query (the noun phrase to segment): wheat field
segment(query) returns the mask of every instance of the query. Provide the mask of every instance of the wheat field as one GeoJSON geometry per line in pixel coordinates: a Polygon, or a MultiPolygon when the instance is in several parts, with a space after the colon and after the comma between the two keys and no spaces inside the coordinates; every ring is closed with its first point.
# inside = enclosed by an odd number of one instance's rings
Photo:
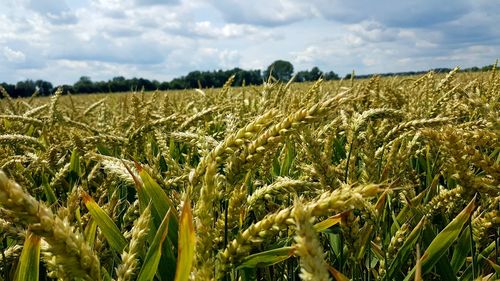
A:
{"type": "Polygon", "coordinates": [[[231,87],[231,78],[222,89],[215,89],[99,95],[62,95],[61,90],[49,98],[11,99],[4,90],[0,106],[0,280],[365,280],[500,280],[500,117],[500,77],[494,68],[485,73],[458,73],[457,68],[446,75],[431,73],[419,77],[383,78],[306,83],[282,83],[270,81],[262,86],[231,87]]]}

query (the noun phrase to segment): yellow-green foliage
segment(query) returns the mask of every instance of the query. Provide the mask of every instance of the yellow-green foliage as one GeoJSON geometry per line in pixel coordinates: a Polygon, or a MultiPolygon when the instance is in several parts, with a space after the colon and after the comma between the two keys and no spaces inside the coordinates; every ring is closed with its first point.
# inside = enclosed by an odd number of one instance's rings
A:
{"type": "Polygon", "coordinates": [[[12,99],[5,97],[0,103],[0,280],[10,280],[23,274],[15,273],[21,260],[29,252],[33,261],[39,261],[39,280],[300,280],[412,280],[421,276],[426,280],[492,280],[499,278],[500,176],[500,78],[495,69],[487,73],[470,74],[453,71],[446,75],[431,73],[418,77],[392,78],[295,84],[268,83],[258,87],[230,88],[231,80],[221,89],[99,95],[63,95],[59,90],[52,98],[12,99]],[[29,237],[40,238],[39,251],[21,251],[29,237]]]}

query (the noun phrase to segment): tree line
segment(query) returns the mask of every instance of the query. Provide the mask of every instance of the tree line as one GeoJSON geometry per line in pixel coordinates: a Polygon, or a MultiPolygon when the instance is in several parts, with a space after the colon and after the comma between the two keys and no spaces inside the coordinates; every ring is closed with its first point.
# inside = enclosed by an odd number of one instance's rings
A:
{"type": "MultiPolygon", "coordinates": [[[[36,91],[38,96],[48,96],[55,92],[57,88],[62,87],[64,92],[77,93],[108,93],[134,91],[174,90],[178,89],[222,87],[229,78],[234,75],[235,79],[232,86],[253,85],[260,85],[271,77],[276,80],[285,82],[291,79],[294,74],[294,70],[293,66],[290,62],[282,60],[277,60],[267,67],[266,71],[256,70],[247,70],[236,68],[229,70],[203,71],[193,71],[184,76],[179,77],[169,81],[160,82],[156,80],[150,80],[142,78],[136,78],[128,79],[122,76],[118,76],[106,81],[92,81],[90,77],[86,76],[82,76],[79,80],[72,85],[61,85],[56,87],[50,82],[42,80],[30,80],[20,81],[15,84],[0,83],[0,86],[12,97],[27,97],[32,96],[36,91]]],[[[310,70],[303,70],[295,73],[295,81],[299,82],[316,81],[321,77],[326,80],[336,80],[340,78],[334,71],[324,72],[317,67],[314,67],[310,70]]],[[[410,72],[403,72],[376,74],[380,76],[394,76],[413,75],[425,73],[428,71],[414,71],[410,72]]],[[[461,71],[483,71],[490,70],[494,65],[489,65],[481,68],[475,67],[464,69],[461,71]]],[[[445,68],[432,69],[438,73],[451,71],[451,69],[445,68]]],[[[356,75],[355,78],[360,79],[372,77],[373,73],[369,75],[356,75]]],[[[343,79],[350,79],[353,74],[346,74],[343,79]]],[[[1,99],[4,94],[0,94],[1,99]]]]}
{"type": "MultiPolygon", "coordinates": [[[[294,71],[293,65],[290,62],[282,60],[277,60],[270,65],[263,73],[261,70],[246,70],[239,68],[228,70],[202,71],[194,71],[190,72],[186,75],[167,81],[162,82],[155,80],[150,80],[143,78],[134,78],[128,79],[122,76],[118,76],[106,81],[92,81],[91,77],[83,76],[72,85],[65,85],[55,86],[50,82],[42,80],[30,80],[20,81],[15,84],[1,83],[1,85],[11,97],[29,97],[35,92],[40,96],[50,96],[57,88],[62,87],[64,92],[79,93],[108,93],[134,91],[175,90],[180,89],[222,87],[231,76],[236,76],[232,86],[253,85],[260,85],[271,76],[275,79],[281,81],[287,81],[292,78],[294,71]]],[[[332,71],[328,72],[323,72],[318,67],[314,67],[310,70],[299,71],[296,75],[296,81],[301,82],[310,81],[314,81],[322,77],[327,80],[339,79],[338,75],[332,71]]]]}

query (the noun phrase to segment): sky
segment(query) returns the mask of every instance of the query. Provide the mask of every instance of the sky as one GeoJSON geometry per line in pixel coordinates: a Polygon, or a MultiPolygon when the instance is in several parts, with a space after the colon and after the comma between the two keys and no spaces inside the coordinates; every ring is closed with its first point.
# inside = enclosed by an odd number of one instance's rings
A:
{"type": "Polygon", "coordinates": [[[166,82],[195,70],[231,69],[235,67],[265,70],[274,60],[281,59],[292,62],[296,71],[310,69],[317,65],[322,71],[333,71],[342,76],[353,71],[362,74],[422,70],[441,67],[467,67],[493,64],[500,55],[500,0],[425,0],[415,1],[363,0],[353,1],[331,0],[240,0],[72,0],[0,0],[0,82],[14,83],[26,79],[42,79],[56,84],[73,84],[82,76],[88,76],[94,81],[108,80],[116,76],[137,77],[166,82]]]}

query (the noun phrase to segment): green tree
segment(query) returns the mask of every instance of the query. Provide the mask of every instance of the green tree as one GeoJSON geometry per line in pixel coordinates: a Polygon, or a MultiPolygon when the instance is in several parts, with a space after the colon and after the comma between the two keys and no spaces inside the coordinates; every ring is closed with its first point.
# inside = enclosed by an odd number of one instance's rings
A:
{"type": "Polygon", "coordinates": [[[319,68],[315,66],[309,71],[307,70],[303,71],[299,71],[296,76],[296,80],[297,82],[314,81],[318,80],[323,74],[323,73],[319,68]]]}
{"type": "Polygon", "coordinates": [[[290,62],[282,60],[277,60],[270,65],[269,65],[267,69],[264,73],[264,78],[267,79],[271,76],[281,81],[286,81],[290,80],[294,71],[293,65],[290,62]]]}
{"type": "Polygon", "coordinates": [[[242,86],[243,84],[248,85],[258,85],[262,84],[262,78],[261,71],[259,70],[244,70],[237,68],[233,70],[236,75],[236,78],[234,84],[236,86],[242,86]]]}
{"type": "Polygon", "coordinates": [[[295,80],[297,82],[301,82],[310,81],[310,72],[306,70],[302,71],[297,72],[295,80]]]}
{"type": "Polygon", "coordinates": [[[185,78],[185,82],[189,88],[198,88],[200,83],[203,86],[201,87],[207,86],[205,82],[206,74],[199,71],[191,71],[193,72],[189,72],[185,78]]]}
{"type": "Polygon", "coordinates": [[[122,76],[118,76],[109,81],[109,88],[111,92],[125,92],[130,90],[131,88],[129,82],[122,76]]]}
{"type": "Polygon", "coordinates": [[[185,89],[189,87],[186,83],[184,77],[180,77],[182,78],[176,78],[174,79],[169,83],[170,89],[185,89]]]}
{"type": "Polygon", "coordinates": [[[150,80],[142,78],[139,78],[137,81],[137,90],[142,91],[140,90],[148,91],[152,91],[157,89],[153,83],[150,80]]]}
{"type": "Polygon", "coordinates": [[[167,90],[171,89],[170,83],[166,81],[162,82],[161,82],[158,88],[160,89],[158,90],[167,90]]]}
{"type": "Polygon", "coordinates": [[[323,74],[323,73],[319,68],[315,66],[316,67],[313,67],[309,73],[310,73],[310,81],[315,81],[319,79],[323,74]]]}
{"type": "Polygon", "coordinates": [[[331,71],[324,73],[324,79],[327,80],[337,80],[341,78],[335,73],[336,72],[331,71]]]}
{"type": "Polygon", "coordinates": [[[15,91],[13,97],[29,97],[35,93],[36,89],[36,85],[34,81],[29,79],[26,80],[17,82],[15,89],[15,91]]]}
{"type": "Polygon", "coordinates": [[[52,93],[53,89],[53,85],[50,82],[42,80],[37,80],[35,83],[36,88],[39,90],[39,94],[42,96],[48,96],[52,93]]]}
{"type": "Polygon", "coordinates": [[[96,92],[96,88],[90,77],[86,76],[82,76],[73,86],[74,90],[78,93],[92,93],[96,92]]]}
{"type": "MultiPolygon", "coordinates": [[[[0,84],[1,88],[2,86],[6,92],[12,97],[13,97],[15,93],[16,85],[10,84],[4,82],[0,84]]],[[[0,94],[0,99],[3,98],[3,94],[0,94]]]]}
{"type": "Polygon", "coordinates": [[[62,89],[63,93],[67,94],[68,93],[73,93],[75,92],[73,87],[72,85],[68,85],[65,84],[63,85],[58,86],[55,88],[53,88],[52,93],[53,95],[59,87],[60,88],[62,89]]]}

